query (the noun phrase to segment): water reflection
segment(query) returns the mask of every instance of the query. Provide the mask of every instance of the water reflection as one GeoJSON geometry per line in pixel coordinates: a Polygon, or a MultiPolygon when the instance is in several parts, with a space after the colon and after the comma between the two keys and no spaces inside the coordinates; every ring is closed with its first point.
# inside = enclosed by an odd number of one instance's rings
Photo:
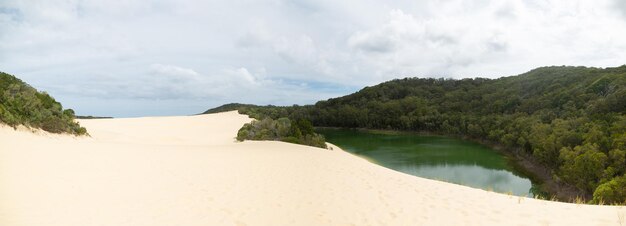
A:
{"type": "Polygon", "coordinates": [[[322,129],[318,131],[326,136],[327,140],[343,149],[372,159],[380,165],[405,173],[422,177],[450,182],[487,190],[524,196],[533,196],[531,189],[533,185],[529,179],[516,172],[508,165],[508,161],[500,154],[484,146],[471,142],[447,137],[435,136],[422,136],[414,134],[380,134],[351,130],[322,129]]]}
{"type": "Polygon", "coordinates": [[[426,178],[440,180],[462,185],[496,191],[502,193],[510,193],[518,195],[527,196],[532,195],[530,189],[532,185],[530,180],[513,175],[508,170],[500,170],[488,169],[478,165],[461,165],[455,164],[433,165],[424,165],[409,164],[405,165],[393,166],[392,169],[413,175],[417,175],[426,178]]]}

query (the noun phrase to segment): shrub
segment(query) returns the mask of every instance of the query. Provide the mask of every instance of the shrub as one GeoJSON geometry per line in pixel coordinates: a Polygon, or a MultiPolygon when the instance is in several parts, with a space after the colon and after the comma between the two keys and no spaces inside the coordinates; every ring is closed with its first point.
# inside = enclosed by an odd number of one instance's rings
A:
{"type": "Polygon", "coordinates": [[[593,194],[593,203],[600,203],[602,202],[610,204],[622,204],[626,203],[626,178],[623,174],[622,176],[616,177],[609,181],[598,186],[593,194]]]}
{"type": "Polygon", "coordinates": [[[87,134],[86,129],[80,126],[74,119],[75,118],[74,111],[70,109],[63,110],[62,105],[54,100],[51,96],[44,92],[40,92],[13,76],[5,73],[0,72],[0,122],[14,127],[18,125],[22,125],[35,128],[39,128],[52,133],[69,133],[79,135],[87,134]]]}
{"type": "Polygon", "coordinates": [[[273,140],[318,147],[322,148],[326,148],[325,140],[323,136],[314,132],[311,124],[308,120],[301,119],[295,122],[287,118],[280,118],[276,120],[272,120],[271,118],[266,118],[262,120],[256,120],[250,123],[246,123],[238,132],[236,140],[240,141],[247,140],[273,140]]]}

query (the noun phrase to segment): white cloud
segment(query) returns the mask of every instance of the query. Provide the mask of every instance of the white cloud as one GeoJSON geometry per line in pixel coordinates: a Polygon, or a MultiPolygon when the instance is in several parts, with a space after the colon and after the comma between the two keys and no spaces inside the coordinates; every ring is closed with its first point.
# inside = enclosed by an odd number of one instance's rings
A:
{"type": "Polygon", "coordinates": [[[623,15],[626,20],[626,1],[620,0],[614,0],[614,5],[613,5],[616,10],[623,15]]]}
{"type": "Polygon", "coordinates": [[[626,54],[613,52],[623,48],[626,43],[626,30],[615,28],[625,26],[624,22],[604,13],[608,10],[602,3],[594,3],[570,1],[547,1],[547,6],[524,1],[481,1],[480,3],[456,0],[434,5],[427,16],[416,16],[400,10],[391,10],[386,23],[364,31],[358,31],[349,38],[347,44],[358,53],[361,60],[368,63],[385,78],[402,75],[467,77],[480,76],[495,77],[520,73],[535,67],[558,64],[597,66],[617,66],[624,62],[626,54]]]}
{"type": "Polygon", "coordinates": [[[242,67],[234,70],[230,69],[225,70],[226,73],[232,75],[231,79],[233,79],[233,81],[242,81],[252,85],[257,85],[257,80],[247,69],[242,67]]]}
{"type": "Polygon", "coordinates": [[[404,76],[489,77],[518,74],[539,66],[556,65],[616,66],[626,63],[626,29],[626,5],[621,0],[575,1],[561,0],[462,0],[394,1],[354,0],[340,1],[264,0],[202,1],[194,0],[118,1],[88,0],[5,0],[0,2],[0,70],[15,74],[37,87],[46,90],[79,113],[107,115],[106,111],[91,104],[97,100],[116,106],[131,102],[128,112],[141,112],[139,108],[146,108],[146,114],[170,114],[176,111],[156,111],[176,106],[180,114],[200,112],[206,108],[228,102],[242,102],[264,104],[304,104],[354,91],[361,87],[404,76]],[[165,106],[151,107],[137,103],[143,101],[156,104],[159,99],[165,106]],[[177,106],[178,102],[185,103],[187,107],[177,106]]]}
{"type": "Polygon", "coordinates": [[[192,82],[199,79],[199,74],[192,69],[184,68],[176,66],[170,65],[156,64],[152,64],[150,67],[152,73],[158,76],[163,76],[170,77],[172,81],[177,82],[187,81],[191,80],[192,82]]]}

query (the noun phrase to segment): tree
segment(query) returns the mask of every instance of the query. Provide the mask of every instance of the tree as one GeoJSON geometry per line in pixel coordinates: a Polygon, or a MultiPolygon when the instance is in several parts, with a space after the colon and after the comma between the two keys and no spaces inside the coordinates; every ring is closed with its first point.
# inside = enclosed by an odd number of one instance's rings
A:
{"type": "MultiPolygon", "coordinates": [[[[614,68],[560,67],[542,67],[517,76],[512,76],[495,79],[456,79],[414,78],[396,79],[363,89],[350,95],[320,101],[313,105],[284,107],[268,106],[247,106],[239,111],[258,119],[287,117],[293,120],[307,119],[315,126],[424,131],[450,135],[461,135],[500,144],[510,151],[521,149],[530,154],[533,162],[539,162],[568,183],[578,187],[590,196],[597,184],[603,184],[625,173],[624,152],[626,148],[626,65],[614,68]]],[[[306,139],[306,131],[300,131],[302,139],[306,139]]],[[[290,133],[296,134],[294,126],[290,133]]]]}
{"type": "Polygon", "coordinates": [[[598,187],[593,194],[593,202],[598,203],[602,202],[610,204],[620,204],[622,205],[626,203],[626,176],[620,176],[614,178],[611,180],[598,186],[598,187]]]}
{"type": "Polygon", "coordinates": [[[609,151],[610,165],[615,170],[615,174],[622,174],[626,173],[626,150],[616,149],[609,151]]]}
{"type": "Polygon", "coordinates": [[[606,155],[598,150],[598,146],[594,144],[586,144],[582,146],[576,146],[573,150],[570,148],[565,148],[561,149],[560,157],[564,162],[560,169],[560,173],[564,180],[576,185],[580,189],[587,192],[593,192],[601,178],[603,177],[604,170],[608,159],[606,155]]]}

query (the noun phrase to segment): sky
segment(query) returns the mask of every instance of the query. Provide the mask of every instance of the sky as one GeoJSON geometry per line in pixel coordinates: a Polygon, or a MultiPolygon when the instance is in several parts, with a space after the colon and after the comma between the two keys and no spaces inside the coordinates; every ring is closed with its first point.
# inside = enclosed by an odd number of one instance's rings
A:
{"type": "Polygon", "coordinates": [[[235,0],[223,1],[201,0],[127,0],[123,1],[89,0],[0,0],[0,71],[15,75],[39,90],[48,92],[66,107],[74,109],[78,115],[125,117],[197,114],[213,107],[232,102],[281,105],[306,104],[355,92],[366,86],[371,86],[391,79],[409,77],[440,77],[451,78],[482,77],[493,78],[520,74],[538,67],[556,65],[614,67],[626,64],[626,0],[457,0],[390,1],[359,0],[235,0]]]}

